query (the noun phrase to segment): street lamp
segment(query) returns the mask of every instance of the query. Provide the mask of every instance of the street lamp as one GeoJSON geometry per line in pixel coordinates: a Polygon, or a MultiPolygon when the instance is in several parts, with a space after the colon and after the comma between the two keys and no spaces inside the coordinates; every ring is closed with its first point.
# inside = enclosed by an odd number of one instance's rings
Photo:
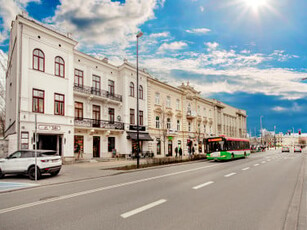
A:
{"type": "Polygon", "coordinates": [[[262,128],[262,121],[263,115],[261,115],[260,118],[260,125],[261,139],[261,146],[262,144],[262,134],[263,136],[262,131],[263,131],[262,128]]]}
{"type": "Polygon", "coordinates": [[[139,152],[140,148],[139,143],[139,84],[138,67],[138,39],[144,34],[140,31],[136,36],[137,40],[137,64],[136,62],[137,70],[137,88],[136,86],[137,94],[137,151],[136,155],[137,161],[137,168],[139,168],[139,157],[140,159],[139,152]]]}

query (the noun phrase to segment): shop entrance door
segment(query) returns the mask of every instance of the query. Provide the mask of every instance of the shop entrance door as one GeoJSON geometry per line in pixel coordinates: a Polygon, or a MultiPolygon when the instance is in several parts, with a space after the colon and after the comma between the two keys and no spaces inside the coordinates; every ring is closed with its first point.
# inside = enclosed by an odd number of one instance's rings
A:
{"type": "Polygon", "coordinates": [[[93,139],[93,157],[99,158],[100,156],[100,137],[98,136],[94,136],[93,139]]]}
{"type": "Polygon", "coordinates": [[[170,139],[168,142],[168,156],[172,156],[172,148],[173,150],[172,146],[172,142],[170,139]]]}

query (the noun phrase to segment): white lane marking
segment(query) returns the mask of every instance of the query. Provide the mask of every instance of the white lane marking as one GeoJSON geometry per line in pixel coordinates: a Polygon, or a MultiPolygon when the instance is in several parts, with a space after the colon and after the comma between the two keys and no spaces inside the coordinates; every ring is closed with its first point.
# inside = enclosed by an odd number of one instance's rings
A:
{"type": "Polygon", "coordinates": [[[272,160],[270,159],[267,160],[268,162],[272,160]]]}
{"type": "Polygon", "coordinates": [[[244,171],[250,169],[250,167],[246,167],[246,168],[241,169],[244,171]]]}
{"type": "Polygon", "coordinates": [[[254,166],[259,166],[259,164],[254,164],[254,166]]]}
{"type": "Polygon", "coordinates": [[[85,191],[74,193],[53,198],[46,200],[39,201],[20,205],[8,208],[2,209],[0,209],[0,214],[1,214],[22,209],[31,207],[39,205],[53,202],[72,198],[97,192],[108,190],[121,187],[135,184],[149,181],[158,179],[177,175],[190,172],[213,167],[217,166],[222,164],[214,164],[216,165],[205,166],[191,169],[172,173],[162,175],[153,177],[146,178],[124,183],[112,185],[111,186],[96,188],[98,189],[93,189],[85,191]]]}
{"type": "Polygon", "coordinates": [[[230,177],[237,174],[238,173],[231,173],[229,174],[223,176],[225,177],[230,177]]]}
{"type": "Polygon", "coordinates": [[[263,164],[267,162],[265,161],[260,162],[263,164]]]}
{"type": "Polygon", "coordinates": [[[192,188],[196,190],[209,185],[214,183],[214,181],[211,181],[207,182],[203,184],[197,185],[199,186],[195,186],[192,188]]]}
{"type": "Polygon", "coordinates": [[[168,200],[162,199],[160,200],[159,200],[155,202],[149,204],[136,209],[125,213],[120,216],[123,218],[127,218],[134,215],[147,210],[154,207],[162,204],[166,202],[168,200]]]}

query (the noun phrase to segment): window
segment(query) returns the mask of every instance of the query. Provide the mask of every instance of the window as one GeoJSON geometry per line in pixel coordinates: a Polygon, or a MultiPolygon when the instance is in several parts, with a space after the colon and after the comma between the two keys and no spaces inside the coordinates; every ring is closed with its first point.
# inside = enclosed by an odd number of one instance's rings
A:
{"type": "Polygon", "coordinates": [[[97,105],[93,105],[92,109],[93,113],[93,127],[100,127],[100,106],[97,105]]]}
{"type": "Polygon", "coordinates": [[[82,87],[83,87],[83,71],[77,69],[76,68],[74,72],[75,76],[74,81],[75,86],[82,87]]]}
{"type": "Polygon", "coordinates": [[[109,119],[110,123],[114,123],[114,121],[115,113],[114,108],[109,108],[109,119]]]}
{"type": "Polygon", "coordinates": [[[114,148],[115,150],[115,137],[108,137],[108,152],[112,152],[113,150],[114,148]]]}
{"type": "Polygon", "coordinates": [[[54,114],[56,115],[60,115],[64,116],[64,103],[65,105],[64,98],[65,98],[64,95],[55,93],[54,96],[54,114]]]}
{"type": "Polygon", "coordinates": [[[198,133],[200,133],[201,129],[200,131],[201,127],[200,128],[201,124],[199,122],[198,124],[198,133]]]}
{"type": "Polygon", "coordinates": [[[130,124],[135,124],[135,110],[134,109],[130,109],[130,124]]]}
{"type": "Polygon", "coordinates": [[[33,52],[33,68],[34,70],[38,70],[44,72],[45,70],[45,57],[43,52],[39,49],[34,49],[33,52]]]}
{"type": "Polygon", "coordinates": [[[141,84],[139,87],[139,99],[143,99],[143,88],[141,84]]]}
{"type": "Polygon", "coordinates": [[[206,108],[204,108],[203,111],[203,116],[206,116],[206,108]]]}
{"type": "Polygon", "coordinates": [[[78,120],[82,120],[83,118],[83,103],[79,102],[75,102],[75,119],[78,120]]]}
{"type": "Polygon", "coordinates": [[[167,129],[171,129],[171,119],[169,118],[167,118],[167,129]]]}
{"type": "Polygon", "coordinates": [[[191,112],[191,107],[190,102],[187,107],[187,111],[190,112],[191,112]]]}
{"type": "Polygon", "coordinates": [[[55,75],[61,77],[63,77],[64,79],[65,73],[65,64],[63,58],[62,58],[58,56],[55,59],[55,75]]]}
{"type": "Polygon", "coordinates": [[[188,126],[188,131],[191,132],[191,123],[189,121],[188,126]]]}
{"type": "Polygon", "coordinates": [[[94,75],[93,74],[92,81],[92,87],[95,89],[99,90],[100,88],[100,76],[94,75]]]}
{"type": "Polygon", "coordinates": [[[157,138],[157,155],[161,155],[161,142],[160,138],[157,138]]]}
{"type": "Polygon", "coordinates": [[[180,120],[177,120],[177,131],[180,131],[180,120]]]}
{"type": "Polygon", "coordinates": [[[139,111],[139,125],[143,126],[144,122],[143,124],[143,111],[139,111]]]}
{"type": "Polygon", "coordinates": [[[180,100],[178,98],[176,101],[176,110],[180,110],[180,100]]]}
{"type": "Polygon", "coordinates": [[[206,135],[206,125],[204,125],[203,129],[204,127],[204,132],[206,135]]]}
{"type": "Polygon", "coordinates": [[[166,105],[166,107],[170,108],[171,106],[171,100],[170,96],[167,96],[166,105]]]}
{"type": "Polygon", "coordinates": [[[35,112],[40,113],[44,113],[44,92],[43,90],[33,89],[33,93],[32,106],[32,111],[35,112]]]}
{"type": "Polygon", "coordinates": [[[161,94],[157,93],[155,95],[155,104],[159,105],[160,103],[160,95],[161,94]]]}
{"type": "Polygon", "coordinates": [[[132,82],[130,82],[130,96],[134,97],[134,83],[132,82]]]}
{"type": "Polygon", "coordinates": [[[115,92],[114,85],[114,81],[110,80],[108,80],[108,86],[109,94],[112,96],[114,96],[115,92]]]}
{"type": "Polygon", "coordinates": [[[160,120],[159,116],[156,116],[156,128],[160,128],[160,120]]]}
{"type": "Polygon", "coordinates": [[[29,132],[21,132],[21,149],[28,149],[29,147],[29,132]]]}

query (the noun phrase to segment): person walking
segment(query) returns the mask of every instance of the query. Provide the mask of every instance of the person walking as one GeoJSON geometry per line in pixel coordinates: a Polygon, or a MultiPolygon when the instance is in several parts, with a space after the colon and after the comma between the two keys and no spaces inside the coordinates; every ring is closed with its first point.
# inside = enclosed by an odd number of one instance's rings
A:
{"type": "Polygon", "coordinates": [[[82,159],[83,157],[83,156],[81,152],[81,149],[79,144],[76,144],[76,151],[78,155],[77,156],[78,161],[80,158],[80,154],[82,159]]]}
{"type": "Polygon", "coordinates": [[[175,156],[177,159],[178,151],[178,147],[176,147],[175,150],[175,156]]]}
{"type": "Polygon", "coordinates": [[[179,155],[181,159],[182,157],[182,149],[183,148],[179,147],[179,155]]]}

